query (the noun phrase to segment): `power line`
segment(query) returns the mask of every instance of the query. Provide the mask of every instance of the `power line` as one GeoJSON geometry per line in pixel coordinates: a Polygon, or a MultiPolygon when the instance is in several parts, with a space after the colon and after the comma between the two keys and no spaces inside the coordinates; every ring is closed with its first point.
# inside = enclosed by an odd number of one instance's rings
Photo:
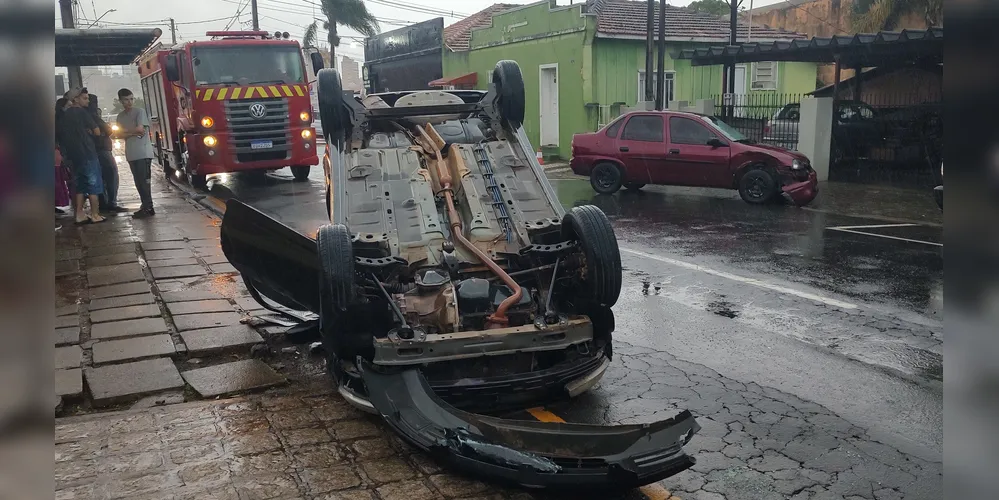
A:
{"type": "MultiPolygon", "coordinates": [[[[170,19],[161,19],[163,20],[140,21],[126,23],[106,21],[102,21],[102,24],[106,24],[120,26],[158,26],[164,23],[169,23],[170,19]]],[[[199,21],[175,22],[176,25],[190,25],[210,23],[227,20],[230,16],[226,17],[199,21]]]]}
{"type": "Polygon", "coordinates": [[[366,0],[372,3],[416,12],[433,14],[458,19],[469,17],[469,14],[458,13],[454,11],[448,11],[427,7],[417,6],[413,6],[409,4],[387,0],[366,0]]]}
{"type": "MultiPolygon", "coordinates": [[[[391,25],[402,26],[407,26],[414,23],[408,21],[389,18],[374,17],[378,22],[391,25]]],[[[265,6],[257,8],[266,8],[264,9],[279,11],[283,13],[289,13],[307,15],[314,18],[314,14],[309,12],[304,12],[299,10],[270,8],[265,6]]],[[[277,0],[266,0],[270,3],[293,7],[302,7],[302,5],[300,4],[277,0]]],[[[231,2],[231,0],[222,0],[224,1],[231,2]]],[[[315,6],[316,4],[309,4],[315,6]]]]}

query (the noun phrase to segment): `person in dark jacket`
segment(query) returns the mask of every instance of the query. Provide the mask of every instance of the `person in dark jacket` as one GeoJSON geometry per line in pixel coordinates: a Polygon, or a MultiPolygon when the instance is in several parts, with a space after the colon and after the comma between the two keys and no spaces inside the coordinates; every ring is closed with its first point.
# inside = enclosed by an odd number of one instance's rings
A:
{"type": "Polygon", "coordinates": [[[102,119],[98,103],[98,96],[90,93],[88,109],[101,130],[101,135],[94,137],[95,146],[100,164],[104,190],[103,194],[99,198],[100,210],[106,212],[126,212],[127,209],[118,205],[117,199],[119,180],[117,165],[113,155],[113,143],[112,138],[113,132],[111,126],[102,119]]]}

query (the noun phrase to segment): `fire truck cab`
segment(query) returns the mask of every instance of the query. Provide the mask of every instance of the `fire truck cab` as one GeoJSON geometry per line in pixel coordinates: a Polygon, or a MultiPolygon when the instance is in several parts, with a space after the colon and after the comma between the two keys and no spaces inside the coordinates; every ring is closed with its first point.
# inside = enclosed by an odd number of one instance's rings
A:
{"type": "MultiPolygon", "coordinates": [[[[140,56],[137,64],[157,158],[167,175],[185,179],[194,187],[204,187],[210,174],[274,170],[289,166],[296,180],[306,180],[312,165],[318,164],[309,81],[302,50],[297,41],[288,39],[288,33],[269,34],[262,31],[220,31],[206,33],[212,40],[188,42],[167,47],[159,44],[140,56]]],[[[314,74],[323,68],[323,60],[317,52],[311,58],[314,74]]]]}

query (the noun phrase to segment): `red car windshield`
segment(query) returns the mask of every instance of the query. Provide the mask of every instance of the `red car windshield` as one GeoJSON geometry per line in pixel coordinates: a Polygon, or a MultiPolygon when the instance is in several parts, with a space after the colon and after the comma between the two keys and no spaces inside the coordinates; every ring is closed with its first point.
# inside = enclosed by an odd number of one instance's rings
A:
{"type": "Polygon", "coordinates": [[[751,142],[749,138],[736,129],[719,118],[712,116],[700,116],[703,120],[711,124],[727,138],[734,142],[751,142]]]}
{"type": "Polygon", "coordinates": [[[273,83],[282,83],[287,84],[302,83],[303,79],[302,54],[293,46],[273,46],[244,45],[223,47],[196,47],[192,52],[196,85],[209,85],[228,84],[243,85],[273,83]]]}

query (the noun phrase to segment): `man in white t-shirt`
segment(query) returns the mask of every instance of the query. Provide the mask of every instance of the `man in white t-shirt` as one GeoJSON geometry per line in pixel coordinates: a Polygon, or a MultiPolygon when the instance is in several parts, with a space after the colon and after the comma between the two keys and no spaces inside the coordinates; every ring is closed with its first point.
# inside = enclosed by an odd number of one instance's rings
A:
{"type": "Polygon", "coordinates": [[[133,218],[145,218],[155,214],[151,195],[151,163],[154,153],[149,131],[149,119],[144,109],[134,107],[134,95],[129,89],[123,88],[118,91],[118,98],[125,110],[117,115],[117,123],[119,127],[118,137],[125,139],[125,155],[130,167],[141,202],[140,209],[133,214],[133,218]]]}

